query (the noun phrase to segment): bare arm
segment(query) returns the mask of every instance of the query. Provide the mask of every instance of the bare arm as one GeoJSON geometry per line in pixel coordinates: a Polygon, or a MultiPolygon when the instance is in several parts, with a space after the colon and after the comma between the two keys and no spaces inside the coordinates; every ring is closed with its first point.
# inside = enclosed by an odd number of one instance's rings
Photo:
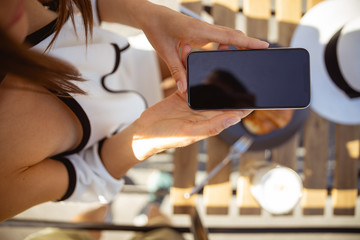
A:
{"type": "Polygon", "coordinates": [[[19,169],[1,168],[0,175],[0,191],[1,195],[0,200],[0,222],[19,213],[31,207],[44,202],[58,200],[64,195],[67,190],[68,184],[68,174],[64,165],[60,162],[50,159],[45,159],[36,164],[19,169]]]}
{"type": "Polygon", "coordinates": [[[48,157],[70,149],[77,145],[81,137],[81,130],[71,111],[67,111],[63,104],[55,97],[39,87],[33,86],[14,76],[6,76],[0,86],[0,221],[16,214],[30,207],[40,203],[61,198],[67,190],[68,184],[68,174],[64,165],[57,161],[50,159],[48,157]]]}
{"type": "Polygon", "coordinates": [[[130,26],[137,28],[141,28],[141,25],[137,23],[136,19],[137,11],[133,11],[134,8],[145,8],[149,5],[150,6],[154,5],[146,0],[134,0],[130,1],[126,0],[97,0],[99,16],[102,21],[118,23],[130,26]],[[133,17],[135,13],[135,18],[133,17]]]}

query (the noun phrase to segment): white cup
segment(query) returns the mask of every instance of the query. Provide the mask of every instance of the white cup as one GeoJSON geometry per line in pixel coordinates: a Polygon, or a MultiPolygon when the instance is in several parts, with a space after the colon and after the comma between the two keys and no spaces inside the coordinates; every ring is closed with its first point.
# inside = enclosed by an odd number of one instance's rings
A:
{"type": "Polygon", "coordinates": [[[272,214],[285,214],[292,211],[299,201],[302,195],[302,190],[303,186],[302,181],[298,174],[294,170],[280,165],[264,162],[252,169],[251,179],[251,192],[262,208],[272,214]]]}

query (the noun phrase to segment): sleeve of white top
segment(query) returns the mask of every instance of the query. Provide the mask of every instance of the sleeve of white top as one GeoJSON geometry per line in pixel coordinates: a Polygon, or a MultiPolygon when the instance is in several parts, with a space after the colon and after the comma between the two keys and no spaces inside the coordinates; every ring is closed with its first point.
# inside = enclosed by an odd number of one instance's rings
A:
{"type": "Polygon", "coordinates": [[[118,180],[110,175],[104,166],[100,158],[98,148],[98,144],[95,145],[76,154],[74,154],[57,159],[65,164],[69,174],[69,185],[67,193],[58,201],[83,202],[96,202],[107,203],[112,201],[116,194],[120,192],[124,184],[124,180],[122,179],[118,180]]]}

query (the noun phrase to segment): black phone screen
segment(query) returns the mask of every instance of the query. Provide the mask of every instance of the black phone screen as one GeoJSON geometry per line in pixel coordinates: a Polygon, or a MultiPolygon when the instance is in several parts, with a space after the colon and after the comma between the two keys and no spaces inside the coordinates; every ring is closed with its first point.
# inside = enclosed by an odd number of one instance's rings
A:
{"type": "Polygon", "coordinates": [[[193,52],[188,55],[187,62],[188,102],[190,107],[197,110],[208,109],[270,109],[293,108],[304,108],[308,106],[310,102],[310,78],[309,55],[305,49],[297,48],[275,48],[273,49],[248,50],[206,51],[193,52]]]}

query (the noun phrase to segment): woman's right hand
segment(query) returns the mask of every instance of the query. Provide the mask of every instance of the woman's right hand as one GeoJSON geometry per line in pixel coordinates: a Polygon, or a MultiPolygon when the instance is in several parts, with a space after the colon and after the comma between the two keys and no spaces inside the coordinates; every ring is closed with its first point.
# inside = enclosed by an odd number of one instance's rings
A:
{"type": "Polygon", "coordinates": [[[211,111],[196,111],[189,108],[186,99],[186,95],[178,91],[157,104],[147,109],[134,124],[136,130],[133,135],[132,146],[134,154],[138,160],[144,160],[152,155],[170,148],[183,147],[191,144],[195,142],[218,134],[225,129],[237,123],[251,112],[250,110],[226,111],[215,110],[211,111]]]}
{"type": "Polygon", "coordinates": [[[206,138],[216,135],[225,129],[237,123],[251,112],[251,110],[225,111],[216,110],[212,111],[197,111],[190,109],[187,103],[186,93],[176,92],[154,105],[145,110],[140,117],[126,128],[109,138],[103,143],[101,151],[101,158],[105,167],[112,176],[118,179],[124,176],[128,170],[140,162],[150,157],[155,154],[171,148],[183,147],[206,138]]]}

